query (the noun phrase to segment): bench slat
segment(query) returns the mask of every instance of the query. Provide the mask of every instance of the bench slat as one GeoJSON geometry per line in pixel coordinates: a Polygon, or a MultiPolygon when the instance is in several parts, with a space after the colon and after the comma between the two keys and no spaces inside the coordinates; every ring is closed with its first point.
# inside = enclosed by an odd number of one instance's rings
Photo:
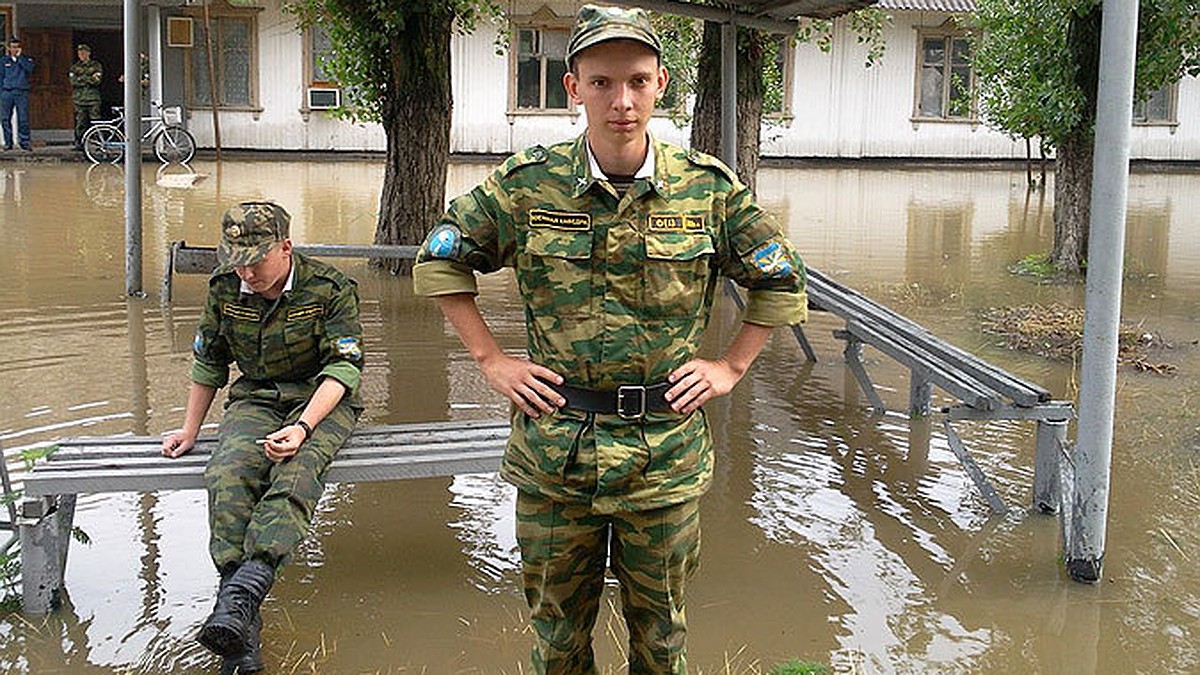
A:
{"type": "MultiPolygon", "coordinates": [[[[445,422],[361,428],[355,432],[335,457],[327,475],[327,482],[356,482],[448,476],[461,473],[493,472],[499,468],[509,429],[507,421],[491,420],[479,422],[445,422]]],[[[65,439],[53,454],[24,477],[24,491],[30,497],[60,494],[125,491],[143,491],[203,488],[203,471],[216,440],[213,436],[203,437],[192,451],[174,460],[160,455],[161,438],[119,436],[65,439]]]]}
{"type": "MultiPolygon", "coordinates": [[[[860,325],[869,326],[879,334],[904,335],[910,343],[922,346],[922,357],[929,361],[920,365],[925,367],[945,365],[958,371],[959,382],[964,385],[976,380],[984,387],[1011,399],[1019,406],[1029,407],[1051,400],[1051,395],[1048,390],[1013,375],[964,350],[942,340],[919,325],[851,289],[832,280],[815,270],[809,270],[809,294],[814,303],[845,318],[849,322],[857,320],[860,325]]],[[[872,339],[871,344],[880,348],[872,339]]]]}

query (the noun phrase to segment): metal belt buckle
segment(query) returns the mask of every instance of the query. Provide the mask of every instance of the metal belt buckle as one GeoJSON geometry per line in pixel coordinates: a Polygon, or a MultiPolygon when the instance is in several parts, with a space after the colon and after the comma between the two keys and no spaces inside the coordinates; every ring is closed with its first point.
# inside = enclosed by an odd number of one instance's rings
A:
{"type": "Polygon", "coordinates": [[[626,385],[617,387],[617,413],[620,418],[629,420],[642,418],[645,414],[647,399],[645,385],[626,385]]]}

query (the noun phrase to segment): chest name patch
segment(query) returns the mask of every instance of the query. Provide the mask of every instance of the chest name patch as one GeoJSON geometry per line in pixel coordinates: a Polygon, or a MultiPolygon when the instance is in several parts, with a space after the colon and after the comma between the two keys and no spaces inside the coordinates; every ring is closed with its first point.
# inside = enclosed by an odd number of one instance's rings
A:
{"type": "Polygon", "coordinates": [[[650,232],[700,232],[704,230],[704,216],[676,214],[650,214],[648,218],[648,224],[650,232]]]}
{"type": "Polygon", "coordinates": [[[529,226],[535,228],[551,228],[565,230],[582,231],[591,229],[591,216],[586,213],[552,211],[532,208],[529,212],[529,226]]]}
{"type": "Polygon", "coordinates": [[[254,321],[261,321],[262,317],[261,311],[253,308],[226,302],[222,307],[222,312],[223,316],[241,320],[254,321]]]}
{"type": "Polygon", "coordinates": [[[314,317],[323,315],[325,308],[321,305],[311,305],[288,309],[286,316],[286,321],[298,321],[314,317]]]}

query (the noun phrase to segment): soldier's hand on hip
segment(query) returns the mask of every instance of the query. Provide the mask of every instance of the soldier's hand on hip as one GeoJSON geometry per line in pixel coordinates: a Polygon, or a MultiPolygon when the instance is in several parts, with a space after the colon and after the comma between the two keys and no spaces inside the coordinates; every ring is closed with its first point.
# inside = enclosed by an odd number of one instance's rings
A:
{"type": "Polygon", "coordinates": [[[502,353],[483,361],[479,365],[490,387],[513,402],[523,411],[532,417],[537,418],[543,413],[553,413],[567,401],[550,387],[546,382],[563,383],[563,378],[552,370],[524,359],[515,358],[502,353]]]}
{"type": "Polygon", "coordinates": [[[689,414],[711,399],[729,393],[741,378],[741,374],[722,359],[715,360],[693,359],[678,368],[668,376],[668,381],[674,385],[663,395],[677,413],[689,414]]]}

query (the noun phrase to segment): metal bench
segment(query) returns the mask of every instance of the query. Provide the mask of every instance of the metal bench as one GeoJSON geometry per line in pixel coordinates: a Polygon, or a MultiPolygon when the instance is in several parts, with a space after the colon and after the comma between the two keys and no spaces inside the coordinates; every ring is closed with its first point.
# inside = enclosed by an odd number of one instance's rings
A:
{"type": "MultiPolygon", "coordinates": [[[[1008,507],[978,467],[951,423],[955,421],[1028,420],[1037,422],[1037,442],[1033,489],[1035,506],[1044,513],[1058,513],[1063,486],[1059,459],[1064,453],[1068,423],[1076,415],[1070,401],[1054,401],[1049,390],[1024,380],[938,337],[920,325],[814,269],[807,268],[809,308],[834,314],[846,321],[846,328],[834,331],[835,336],[845,341],[844,358],[871,407],[882,412],[888,409],[867,372],[862,357],[864,345],[870,345],[910,370],[908,413],[912,418],[930,415],[933,385],[957,399],[958,403],[941,410],[944,429],[951,449],[994,512],[1005,513],[1008,507]]],[[[799,327],[796,334],[809,360],[817,359],[799,327]]]]}
{"type": "MultiPolygon", "coordinates": [[[[57,449],[23,477],[23,498],[17,516],[21,550],[23,612],[42,615],[59,605],[77,495],[83,493],[202,489],[204,467],[216,443],[215,436],[202,436],[193,450],[176,459],[162,457],[160,437],[113,436],[69,439],[57,443],[57,449]]],[[[358,428],[333,460],[326,477],[327,483],[353,483],[450,476],[455,474],[498,471],[509,429],[506,419],[465,422],[439,422],[358,428]]]]}

